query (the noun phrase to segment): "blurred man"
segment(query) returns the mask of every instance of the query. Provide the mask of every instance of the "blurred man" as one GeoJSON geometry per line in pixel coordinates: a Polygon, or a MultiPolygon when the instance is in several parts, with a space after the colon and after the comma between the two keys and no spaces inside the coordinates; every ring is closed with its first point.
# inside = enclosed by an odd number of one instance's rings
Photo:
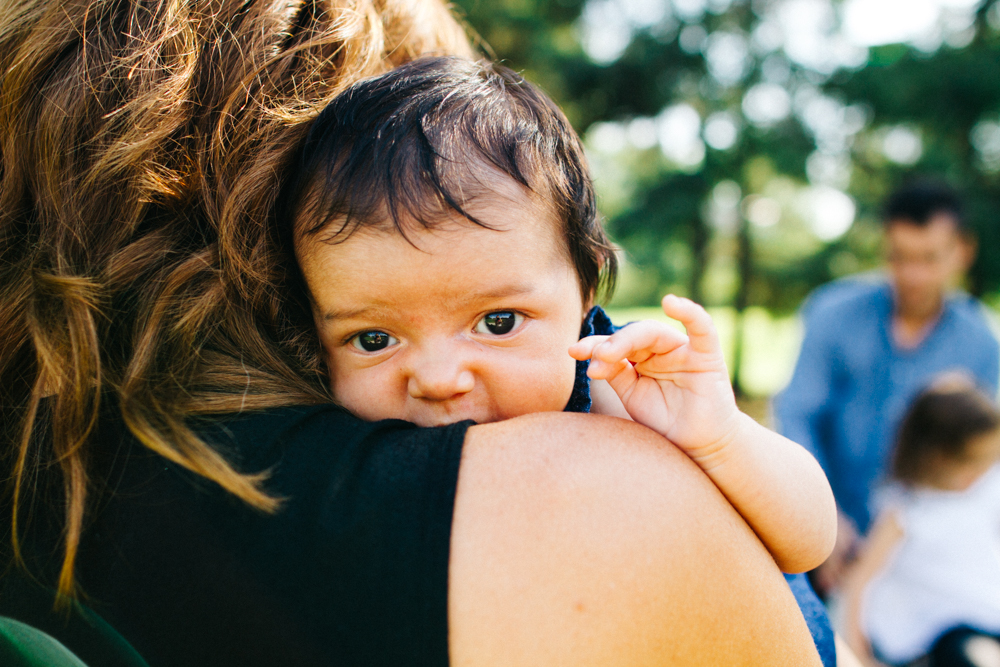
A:
{"type": "Polygon", "coordinates": [[[816,290],[801,310],[806,332],[792,380],[774,402],[779,431],[813,451],[829,477],[841,514],[839,541],[829,560],[816,572],[813,580],[822,595],[835,587],[859,534],[867,532],[872,514],[870,494],[885,472],[899,421],[914,395],[939,373],[960,370],[972,376],[989,395],[996,395],[1000,360],[997,343],[989,330],[981,304],[956,288],[975,255],[975,243],[965,224],[960,200],[954,190],[938,182],[916,181],[897,190],[886,203],[884,221],[887,274],[879,280],[842,280],[816,290]]]}

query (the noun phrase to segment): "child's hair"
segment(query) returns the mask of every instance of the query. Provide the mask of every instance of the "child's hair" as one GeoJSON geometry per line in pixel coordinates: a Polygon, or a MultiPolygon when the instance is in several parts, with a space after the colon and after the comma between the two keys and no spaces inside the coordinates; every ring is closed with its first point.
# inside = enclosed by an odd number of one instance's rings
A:
{"type": "Polygon", "coordinates": [[[335,99],[314,122],[283,191],[278,209],[283,234],[310,235],[331,228],[325,240],[341,242],[360,227],[392,225],[405,237],[407,224],[417,223],[429,228],[454,212],[481,226],[489,227],[467,210],[471,200],[488,193],[490,176],[507,176],[547,203],[559,221],[585,299],[595,295],[602,283],[608,293],[613,285],[617,266],[614,250],[601,227],[582,145],[563,113],[543,92],[506,67],[459,58],[422,58],[386,73],[354,84],[335,99]]]}
{"type": "Polygon", "coordinates": [[[906,484],[913,485],[925,483],[933,479],[935,455],[951,460],[961,460],[967,445],[973,438],[990,432],[1000,427],[1000,413],[995,403],[978,390],[971,381],[952,378],[947,381],[935,383],[918,395],[910,407],[900,427],[892,468],[893,477],[906,484]]]}

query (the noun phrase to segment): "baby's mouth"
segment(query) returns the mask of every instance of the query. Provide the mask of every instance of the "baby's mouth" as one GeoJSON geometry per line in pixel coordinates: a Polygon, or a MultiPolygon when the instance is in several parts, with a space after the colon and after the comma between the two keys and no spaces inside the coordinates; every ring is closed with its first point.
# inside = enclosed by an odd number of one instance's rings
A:
{"type": "Polygon", "coordinates": [[[481,406],[468,405],[462,406],[446,406],[438,404],[432,407],[425,405],[411,412],[408,420],[422,427],[435,427],[448,425],[467,420],[471,420],[481,424],[499,421],[503,418],[492,414],[489,410],[481,406]]]}

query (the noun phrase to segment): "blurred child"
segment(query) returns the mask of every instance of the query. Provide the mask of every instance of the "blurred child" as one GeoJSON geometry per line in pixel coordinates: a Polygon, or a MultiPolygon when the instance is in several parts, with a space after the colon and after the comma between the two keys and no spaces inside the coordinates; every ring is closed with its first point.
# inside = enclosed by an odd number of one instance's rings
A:
{"type": "Polygon", "coordinates": [[[846,640],[868,665],[906,665],[919,658],[930,667],[1000,666],[1000,471],[1000,413],[994,403],[978,391],[968,379],[954,376],[940,380],[917,397],[901,425],[891,472],[898,484],[887,492],[885,503],[859,558],[848,575],[845,588],[846,640]]]}

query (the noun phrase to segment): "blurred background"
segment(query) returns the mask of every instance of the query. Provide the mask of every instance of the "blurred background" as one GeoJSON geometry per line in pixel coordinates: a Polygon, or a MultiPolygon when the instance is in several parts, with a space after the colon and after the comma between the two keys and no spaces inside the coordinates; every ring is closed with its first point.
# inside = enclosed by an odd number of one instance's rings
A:
{"type": "Polygon", "coordinates": [[[668,291],[688,296],[710,307],[727,349],[735,385],[745,404],[758,404],[784,386],[791,374],[801,335],[795,311],[812,288],[833,279],[876,269],[881,260],[879,209],[884,197],[908,174],[938,175],[963,192],[971,224],[978,234],[980,251],[966,288],[996,309],[1000,295],[1000,1],[991,0],[455,0],[456,8],[494,55],[554,96],[585,141],[608,230],[623,250],[623,271],[611,308],[616,323],[657,315],[659,298],[668,291]]]}

